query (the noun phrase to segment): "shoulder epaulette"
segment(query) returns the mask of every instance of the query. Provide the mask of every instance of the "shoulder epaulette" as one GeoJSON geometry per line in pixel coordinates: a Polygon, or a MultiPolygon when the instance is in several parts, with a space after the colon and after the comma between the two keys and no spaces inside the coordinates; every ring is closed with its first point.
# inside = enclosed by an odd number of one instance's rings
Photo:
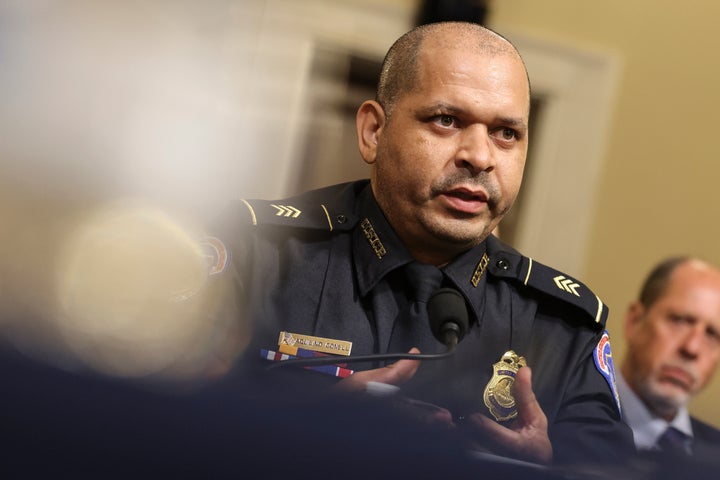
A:
{"type": "Polygon", "coordinates": [[[594,323],[600,326],[604,326],[608,317],[609,309],[596,294],[580,281],[552,268],[542,264],[513,250],[499,250],[492,255],[487,269],[493,276],[511,279],[544,294],[574,305],[587,313],[594,323]]]}
{"type": "Polygon", "coordinates": [[[249,221],[254,225],[267,225],[284,226],[325,231],[344,230],[349,230],[357,223],[357,217],[351,207],[347,197],[352,194],[354,184],[348,183],[311,191],[295,196],[279,200],[242,199],[241,203],[246,207],[249,213],[249,221]]]}

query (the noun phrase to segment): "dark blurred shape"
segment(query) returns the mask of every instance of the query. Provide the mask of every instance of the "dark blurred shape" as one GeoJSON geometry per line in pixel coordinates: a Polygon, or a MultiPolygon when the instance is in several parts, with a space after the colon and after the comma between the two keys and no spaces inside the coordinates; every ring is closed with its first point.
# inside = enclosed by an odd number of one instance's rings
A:
{"type": "Polygon", "coordinates": [[[69,372],[28,359],[11,348],[0,346],[0,376],[3,380],[3,393],[0,397],[0,440],[3,446],[2,478],[43,479],[60,473],[69,478],[236,478],[351,479],[452,478],[456,480],[486,478],[549,480],[659,480],[681,478],[716,479],[717,463],[715,458],[701,457],[690,461],[665,454],[641,456],[620,468],[611,457],[606,464],[568,467],[545,467],[495,456],[472,455],[456,429],[425,423],[398,397],[381,398],[359,395],[346,396],[322,394],[313,381],[305,382],[306,389],[298,389],[296,384],[250,382],[237,372],[199,388],[171,393],[134,380],[130,381],[89,373],[69,372]]]}
{"type": "Polygon", "coordinates": [[[444,21],[466,21],[484,24],[487,12],[488,12],[487,1],[483,0],[424,0],[419,7],[416,22],[417,25],[421,25],[444,21]]]}
{"type": "Polygon", "coordinates": [[[390,400],[361,395],[321,395],[308,382],[308,391],[276,384],[271,388],[249,383],[241,375],[231,374],[206,386],[184,392],[153,389],[151,385],[88,373],[70,372],[29,360],[10,348],[0,348],[0,376],[3,380],[3,394],[0,398],[0,440],[3,446],[2,478],[47,478],[60,472],[69,478],[237,478],[350,479],[452,478],[456,480],[486,478],[550,480],[583,477],[571,472],[494,457],[488,459],[471,456],[456,429],[423,423],[390,400]]]}
{"type": "MultiPolygon", "coordinates": [[[[352,87],[366,88],[374,90],[376,89],[381,70],[381,62],[376,59],[369,58],[359,55],[353,54],[349,56],[348,82],[352,87]]],[[[353,105],[353,115],[357,109],[357,106],[353,105]]]]}
{"type": "Polygon", "coordinates": [[[718,478],[718,464],[717,452],[701,452],[691,457],[685,454],[674,452],[650,451],[641,451],[630,468],[633,473],[632,480],[672,480],[688,478],[696,480],[713,480],[718,478]]]}
{"type": "Polygon", "coordinates": [[[188,392],[171,394],[128,381],[91,374],[72,373],[29,361],[9,350],[0,352],[0,372],[4,382],[0,418],[3,427],[0,436],[4,447],[3,478],[47,478],[57,472],[72,478],[306,478],[380,479],[404,478],[407,473],[433,472],[435,477],[446,473],[458,478],[469,478],[469,461],[456,440],[425,425],[405,421],[394,412],[354,398],[331,398],[273,389],[272,395],[247,389],[247,383],[233,376],[188,392]]]}

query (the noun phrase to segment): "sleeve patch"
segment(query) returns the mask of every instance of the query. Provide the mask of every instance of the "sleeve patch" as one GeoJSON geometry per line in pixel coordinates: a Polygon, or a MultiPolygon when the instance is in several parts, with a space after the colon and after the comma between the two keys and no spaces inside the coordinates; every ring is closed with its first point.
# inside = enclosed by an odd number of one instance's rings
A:
{"type": "Polygon", "coordinates": [[[610,387],[619,412],[622,414],[618,390],[616,384],[616,377],[608,332],[605,330],[596,347],[593,353],[593,358],[597,369],[605,379],[610,387]]]}

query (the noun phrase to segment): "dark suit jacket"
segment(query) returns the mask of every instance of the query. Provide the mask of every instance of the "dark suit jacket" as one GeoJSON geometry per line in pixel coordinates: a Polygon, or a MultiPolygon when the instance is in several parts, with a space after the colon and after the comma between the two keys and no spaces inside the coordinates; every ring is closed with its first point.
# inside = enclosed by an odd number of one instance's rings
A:
{"type": "Polygon", "coordinates": [[[641,480],[675,480],[681,478],[691,478],[695,480],[717,480],[720,469],[720,430],[691,416],[691,422],[694,436],[693,447],[693,455],[689,456],[651,450],[640,451],[635,463],[630,467],[636,469],[638,475],[637,478],[641,480]]]}
{"type": "Polygon", "coordinates": [[[720,466],[720,430],[711,425],[704,422],[694,417],[690,417],[694,435],[693,448],[694,455],[701,459],[705,459],[716,462],[720,466]]]}

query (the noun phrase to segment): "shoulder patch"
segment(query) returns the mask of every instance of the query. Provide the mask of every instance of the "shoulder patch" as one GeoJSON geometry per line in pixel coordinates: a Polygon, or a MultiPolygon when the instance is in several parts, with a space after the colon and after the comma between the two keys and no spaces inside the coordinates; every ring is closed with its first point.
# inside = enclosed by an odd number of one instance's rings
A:
{"type": "Polygon", "coordinates": [[[230,262],[230,256],[229,251],[221,240],[212,236],[206,236],[201,239],[199,243],[208,271],[208,275],[215,275],[224,272],[230,262]]]}
{"type": "Polygon", "coordinates": [[[351,230],[358,220],[357,216],[352,209],[352,203],[342,200],[350,195],[352,184],[342,184],[322,189],[307,192],[294,197],[278,200],[243,199],[242,204],[248,209],[251,223],[255,225],[269,225],[284,226],[325,231],[351,230]]]}
{"type": "Polygon", "coordinates": [[[334,225],[326,206],[322,204],[305,204],[288,200],[282,201],[254,200],[247,200],[243,199],[242,202],[250,211],[253,225],[279,225],[306,228],[319,229],[329,231],[334,230],[334,225]]]}
{"type": "Polygon", "coordinates": [[[593,352],[593,357],[596,367],[607,382],[610,388],[616,403],[619,412],[622,414],[621,406],[616,381],[616,376],[614,368],[614,364],[612,356],[608,332],[605,330],[593,352]]]}
{"type": "Polygon", "coordinates": [[[490,261],[490,270],[493,275],[503,277],[511,277],[525,285],[558,299],[576,306],[587,312],[597,325],[604,326],[609,312],[608,308],[597,295],[592,292],[585,284],[559,271],[535,261],[532,258],[500,251],[495,258],[490,261]]]}

